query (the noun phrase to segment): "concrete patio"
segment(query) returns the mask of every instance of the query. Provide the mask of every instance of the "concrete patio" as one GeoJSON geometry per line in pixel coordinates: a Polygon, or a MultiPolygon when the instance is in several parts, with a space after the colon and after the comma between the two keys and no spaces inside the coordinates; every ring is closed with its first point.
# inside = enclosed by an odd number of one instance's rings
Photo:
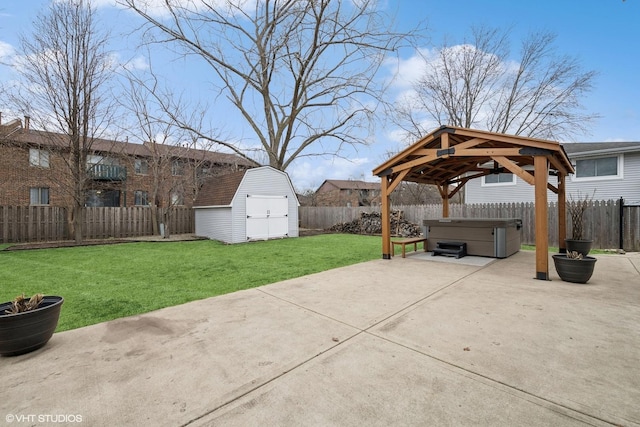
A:
{"type": "Polygon", "coordinates": [[[0,422],[15,425],[66,425],[241,426],[256,425],[317,426],[406,425],[538,425],[559,426],[586,425],[640,425],[640,254],[598,256],[595,274],[586,286],[559,281],[550,258],[551,281],[535,280],[535,253],[522,251],[508,258],[478,265],[425,258],[416,253],[390,260],[378,260],[57,334],[44,348],[26,355],[0,359],[1,395],[0,422]]]}

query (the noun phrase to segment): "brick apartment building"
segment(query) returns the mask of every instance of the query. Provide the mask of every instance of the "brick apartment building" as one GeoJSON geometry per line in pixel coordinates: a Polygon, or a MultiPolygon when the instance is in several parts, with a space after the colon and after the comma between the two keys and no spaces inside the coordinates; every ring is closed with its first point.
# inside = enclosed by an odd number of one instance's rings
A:
{"type": "Polygon", "coordinates": [[[368,182],[356,180],[325,180],[321,186],[316,191],[314,197],[315,199],[313,203],[317,206],[344,206],[348,207],[369,206],[376,206],[380,204],[381,191],[379,182],[368,182]]]}
{"type": "MultiPolygon", "coordinates": [[[[159,144],[139,144],[101,139],[95,139],[92,144],[87,163],[85,182],[85,206],[121,207],[152,204],[154,192],[157,206],[181,205],[191,207],[201,183],[205,178],[258,166],[254,163],[237,155],[159,144]]],[[[29,129],[29,119],[25,117],[24,123],[18,119],[0,125],[0,205],[26,206],[33,205],[70,206],[73,201],[71,188],[70,149],[63,135],[29,129]]]]}

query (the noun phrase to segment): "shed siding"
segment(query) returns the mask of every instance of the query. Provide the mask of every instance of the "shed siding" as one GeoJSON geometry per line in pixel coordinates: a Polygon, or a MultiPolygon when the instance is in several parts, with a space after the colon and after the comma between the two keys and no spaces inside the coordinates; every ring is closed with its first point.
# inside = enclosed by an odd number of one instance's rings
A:
{"type": "Polygon", "coordinates": [[[298,224],[298,202],[287,175],[284,173],[271,168],[255,168],[247,171],[232,201],[232,231],[234,238],[233,243],[240,243],[246,241],[246,201],[247,195],[262,195],[266,196],[279,195],[286,195],[289,201],[288,210],[289,237],[298,237],[299,233],[298,224]]]}
{"type": "Polygon", "coordinates": [[[230,242],[233,240],[231,222],[231,207],[217,207],[215,208],[203,208],[195,209],[195,235],[206,237],[210,239],[226,242],[230,242]]]}

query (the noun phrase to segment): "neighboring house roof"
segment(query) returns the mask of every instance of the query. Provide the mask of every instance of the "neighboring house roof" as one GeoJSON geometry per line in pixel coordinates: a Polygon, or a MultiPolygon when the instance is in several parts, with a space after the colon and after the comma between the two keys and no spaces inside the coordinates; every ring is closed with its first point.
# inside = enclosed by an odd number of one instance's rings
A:
{"type": "Polygon", "coordinates": [[[259,166],[259,164],[253,161],[240,156],[236,154],[218,152],[200,149],[163,144],[145,142],[148,151],[155,150],[161,155],[170,156],[199,161],[205,160],[216,163],[239,164],[251,167],[259,166]]]}
{"type": "MultiPolygon", "coordinates": [[[[169,156],[177,158],[207,161],[214,163],[234,164],[252,167],[258,166],[258,164],[250,160],[234,154],[217,152],[163,144],[152,144],[148,143],[142,144],[97,138],[91,142],[91,150],[95,152],[144,157],[154,157],[154,151],[161,156],[169,156]]],[[[0,126],[0,133],[5,134],[5,139],[18,144],[55,147],[61,149],[68,149],[68,141],[66,135],[56,133],[23,128],[19,119],[0,126]]]]}
{"type": "Polygon", "coordinates": [[[571,157],[576,157],[612,153],[629,152],[640,151],[640,142],[595,142],[593,143],[590,142],[586,143],[563,143],[562,145],[566,153],[571,157]]]}
{"type": "Polygon", "coordinates": [[[317,192],[322,192],[336,190],[346,190],[351,189],[360,190],[364,189],[371,190],[380,190],[380,182],[369,182],[357,180],[337,180],[329,179],[324,181],[320,187],[318,188],[317,192]]]}
{"type": "Polygon", "coordinates": [[[245,175],[246,170],[210,178],[202,186],[194,202],[194,206],[230,206],[234,196],[245,175]]]}

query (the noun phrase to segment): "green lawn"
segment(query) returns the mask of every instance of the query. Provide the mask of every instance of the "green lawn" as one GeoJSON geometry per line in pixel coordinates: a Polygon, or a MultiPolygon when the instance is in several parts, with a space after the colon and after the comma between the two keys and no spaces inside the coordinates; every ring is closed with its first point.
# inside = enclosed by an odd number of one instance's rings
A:
{"type": "Polygon", "coordinates": [[[48,295],[59,295],[65,298],[58,331],[68,330],[117,318],[146,312],[169,306],[258,286],[381,257],[381,237],[339,234],[328,234],[309,237],[227,245],[212,241],[129,243],[98,246],[14,251],[0,251],[0,302],[9,301],[19,294],[31,295],[38,292],[48,295]]]}

